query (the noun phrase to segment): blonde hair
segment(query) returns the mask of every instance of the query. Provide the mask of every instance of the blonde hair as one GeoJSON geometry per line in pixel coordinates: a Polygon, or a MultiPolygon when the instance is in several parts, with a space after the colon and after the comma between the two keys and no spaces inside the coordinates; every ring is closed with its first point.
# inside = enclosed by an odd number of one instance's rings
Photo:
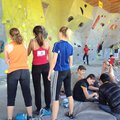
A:
{"type": "Polygon", "coordinates": [[[64,26],[60,28],[59,32],[60,32],[65,36],[63,37],[67,37],[69,39],[72,33],[71,29],[67,28],[69,27],[64,26]]]}

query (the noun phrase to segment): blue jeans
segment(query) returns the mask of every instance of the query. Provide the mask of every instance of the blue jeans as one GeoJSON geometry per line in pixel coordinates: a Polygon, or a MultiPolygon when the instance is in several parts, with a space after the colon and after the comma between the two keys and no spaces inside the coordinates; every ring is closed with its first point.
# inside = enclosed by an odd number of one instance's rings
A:
{"type": "Polygon", "coordinates": [[[111,114],[116,117],[117,120],[120,120],[120,114],[112,112],[111,108],[109,106],[105,105],[99,104],[99,108],[105,111],[106,112],[110,113],[111,114]]]}

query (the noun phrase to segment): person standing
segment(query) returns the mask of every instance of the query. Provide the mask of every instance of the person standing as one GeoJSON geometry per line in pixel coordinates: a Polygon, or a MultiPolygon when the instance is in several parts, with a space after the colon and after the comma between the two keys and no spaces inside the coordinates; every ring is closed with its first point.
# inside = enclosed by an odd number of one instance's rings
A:
{"type": "Polygon", "coordinates": [[[71,30],[67,27],[64,26],[60,28],[59,33],[59,37],[60,41],[55,43],[52,51],[53,53],[53,58],[50,67],[48,78],[50,81],[50,77],[52,73],[52,72],[54,68],[54,77],[51,81],[52,87],[52,101],[53,99],[52,106],[52,120],[56,120],[59,108],[59,97],[60,91],[62,84],[63,81],[64,83],[64,87],[66,96],[68,97],[69,105],[69,113],[68,111],[65,115],[71,119],[73,119],[73,105],[74,107],[73,99],[71,91],[71,73],[70,68],[72,65],[73,48],[68,42],[69,36],[71,34],[71,30]]]}
{"type": "Polygon", "coordinates": [[[27,60],[27,50],[23,44],[23,39],[21,35],[19,30],[16,28],[11,28],[9,32],[12,40],[10,43],[5,46],[5,50],[4,52],[5,56],[5,60],[9,67],[8,69],[7,80],[7,106],[8,120],[12,120],[13,118],[13,114],[15,103],[16,94],[17,90],[18,81],[19,81],[21,86],[22,92],[24,98],[25,104],[27,111],[29,119],[31,116],[32,118],[32,99],[30,89],[30,74],[28,69],[27,60]]]}
{"type": "Polygon", "coordinates": [[[86,56],[87,64],[88,66],[89,64],[89,58],[87,57],[89,57],[88,53],[89,55],[89,50],[90,50],[87,45],[85,45],[84,49],[84,53],[83,60],[85,65],[85,58],[86,56]]]}
{"type": "Polygon", "coordinates": [[[48,75],[49,69],[49,65],[51,53],[51,49],[48,41],[44,39],[45,37],[46,32],[44,27],[42,26],[35,26],[33,30],[33,32],[35,36],[35,38],[30,41],[28,49],[28,54],[29,56],[32,50],[33,54],[32,69],[32,76],[34,88],[35,94],[35,104],[37,108],[33,113],[38,115],[41,108],[41,74],[43,78],[44,90],[45,103],[46,105],[44,109],[46,110],[50,110],[51,97],[50,88],[50,82],[47,77],[48,75]]]}

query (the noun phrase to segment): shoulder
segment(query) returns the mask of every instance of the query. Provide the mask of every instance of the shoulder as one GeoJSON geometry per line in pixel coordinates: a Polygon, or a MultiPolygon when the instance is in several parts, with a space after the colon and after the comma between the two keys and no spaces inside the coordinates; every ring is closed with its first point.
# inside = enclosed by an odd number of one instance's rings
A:
{"type": "Polygon", "coordinates": [[[44,40],[44,45],[46,46],[50,46],[50,41],[48,40],[44,40]]]}
{"type": "Polygon", "coordinates": [[[37,41],[35,39],[31,39],[30,42],[30,44],[32,44],[37,41]]]}
{"type": "Polygon", "coordinates": [[[9,52],[8,53],[12,51],[14,47],[15,46],[11,43],[9,43],[5,45],[5,51],[9,52]]]}
{"type": "Polygon", "coordinates": [[[67,42],[69,46],[73,48],[72,44],[69,42],[67,42]]]}
{"type": "Polygon", "coordinates": [[[88,87],[89,86],[86,80],[87,79],[83,79],[82,81],[81,79],[81,86],[88,87]]]}
{"type": "Polygon", "coordinates": [[[59,42],[55,42],[54,45],[54,47],[59,47],[61,43],[60,40],[59,42]]]}

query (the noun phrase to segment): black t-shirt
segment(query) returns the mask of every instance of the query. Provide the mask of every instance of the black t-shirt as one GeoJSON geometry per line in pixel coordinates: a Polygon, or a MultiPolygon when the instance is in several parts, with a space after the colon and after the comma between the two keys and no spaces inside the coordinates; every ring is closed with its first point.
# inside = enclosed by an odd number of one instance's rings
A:
{"type": "Polygon", "coordinates": [[[74,100],[79,101],[83,101],[83,103],[86,99],[86,98],[83,91],[82,86],[87,88],[88,90],[89,85],[86,79],[82,79],[84,80],[80,80],[77,82],[76,83],[73,89],[73,96],[74,100]]]}

